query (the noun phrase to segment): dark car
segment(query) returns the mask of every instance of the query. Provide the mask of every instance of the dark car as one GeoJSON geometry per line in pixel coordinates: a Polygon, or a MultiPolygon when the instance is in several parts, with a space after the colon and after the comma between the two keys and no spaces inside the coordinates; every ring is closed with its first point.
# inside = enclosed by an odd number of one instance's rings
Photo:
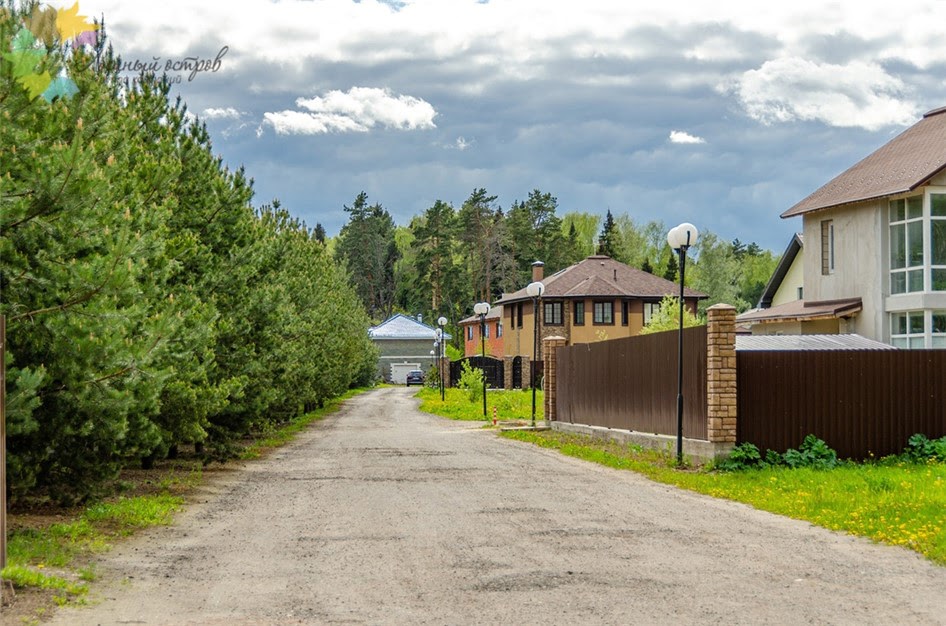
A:
{"type": "Polygon", "coordinates": [[[423,385],[424,381],[424,373],[420,370],[412,370],[407,373],[406,379],[406,385],[411,386],[412,384],[423,385]]]}

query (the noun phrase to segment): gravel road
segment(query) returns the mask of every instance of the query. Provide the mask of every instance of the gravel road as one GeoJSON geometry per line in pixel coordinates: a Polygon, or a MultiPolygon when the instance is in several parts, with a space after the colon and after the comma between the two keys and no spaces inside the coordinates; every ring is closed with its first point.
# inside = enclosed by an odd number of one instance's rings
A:
{"type": "Polygon", "coordinates": [[[114,549],[99,570],[108,582],[91,606],[59,610],[52,624],[189,624],[237,626],[249,624],[946,624],[946,571],[903,549],[882,546],[735,504],[655,484],[632,473],[611,470],[522,443],[504,440],[472,423],[451,422],[419,412],[411,390],[387,387],[357,397],[272,456],[213,481],[172,527],[153,530],[114,549]]]}

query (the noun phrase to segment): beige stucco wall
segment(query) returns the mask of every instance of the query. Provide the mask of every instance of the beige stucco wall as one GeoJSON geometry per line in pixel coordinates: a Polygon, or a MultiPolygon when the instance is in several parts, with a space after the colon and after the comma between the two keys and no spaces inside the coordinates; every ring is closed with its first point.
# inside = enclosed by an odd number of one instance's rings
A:
{"type": "Polygon", "coordinates": [[[804,248],[796,256],[789,268],[780,286],[773,296],[771,306],[777,306],[798,300],[798,288],[804,288],[804,248]]]}
{"type": "Polygon", "coordinates": [[[886,235],[883,216],[888,201],[880,200],[815,212],[804,216],[804,263],[807,267],[803,280],[805,301],[819,301],[861,297],[863,309],[848,326],[848,331],[870,338],[885,342],[884,301],[887,284],[885,268],[886,235]],[[822,276],[822,246],[821,221],[833,219],[835,248],[835,269],[833,274],[822,276]]]}

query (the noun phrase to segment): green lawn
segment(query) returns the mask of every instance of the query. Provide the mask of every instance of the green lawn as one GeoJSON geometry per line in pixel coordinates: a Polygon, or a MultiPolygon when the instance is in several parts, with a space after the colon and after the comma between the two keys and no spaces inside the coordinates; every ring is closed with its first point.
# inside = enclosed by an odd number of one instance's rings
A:
{"type": "Polygon", "coordinates": [[[739,501],[763,510],[810,522],[828,528],[915,550],[938,564],[946,565],[946,463],[913,464],[894,460],[863,464],[845,464],[830,470],[774,468],[727,472],[712,471],[708,469],[675,470],[670,455],[553,431],[540,432],[505,432],[502,436],[558,450],[564,454],[616,468],[636,471],[654,480],[716,497],[739,501]]]}
{"type": "MultiPolygon", "coordinates": [[[[466,390],[451,388],[445,389],[445,401],[441,402],[439,389],[424,387],[415,395],[422,400],[420,409],[426,412],[457,420],[484,421],[481,394],[471,401],[466,390]]],[[[491,424],[494,406],[498,421],[531,420],[532,412],[532,392],[517,390],[487,390],[487,419],[491,424]]],[[[537,389],[536,396],[536,420],[543,420],[543,392],[537,389]]]]}

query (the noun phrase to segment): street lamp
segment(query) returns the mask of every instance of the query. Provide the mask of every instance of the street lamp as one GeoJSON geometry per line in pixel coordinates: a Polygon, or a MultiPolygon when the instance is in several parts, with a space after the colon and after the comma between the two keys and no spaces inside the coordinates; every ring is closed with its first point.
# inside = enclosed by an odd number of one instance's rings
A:
{"type": "Polygon", "coordinates": [[[446,317],[440,316],[437,321],[439,327],[437,335],[440,342],[440,353],[438,361],[438,374],[440,386],[441,400],[443,403],[445,392],[445,385],[443,367],[443,363],[445,351],[445,341],[444,328],[448,321],[446,317]]]}
{"type": "Polygon", "coordinates": [[[679,255],[680,281],[679,317],[678,350],[678,385],[677,408],[677,465],[682,466],[683,397],[683,323],[684,289],[686,254],[688,248],[696,243],[699,233],[695,226],[689,223],[683,223],[670,230],[667,236],[668,245],[679,255]]]}
{"type": "Polygon", "coordinates": [[[486,389],[485,354],[485,318],[491,308],[489,302],[481,302],[474,305],[474,313],[479,316],[480,320],[481,350],[481,355],[483,359],[481,363],[481,368],[483,383],[483,419],[487,420],[486,389]]]}
{"type": "Polygon", "coordinates": [[[538,345],[539,327],[539,311],[538,306],[539,300],[544,292],[544,284],[538,280],[529,284],[526,289],[527,295],[531,297],[533,301],[533,318],[534,333],[533,360],[530,366],[530,370],[532,393],[532,427],[535,428],[536,403],[536,379],[535,364],[537,361],[538,345]]]}

